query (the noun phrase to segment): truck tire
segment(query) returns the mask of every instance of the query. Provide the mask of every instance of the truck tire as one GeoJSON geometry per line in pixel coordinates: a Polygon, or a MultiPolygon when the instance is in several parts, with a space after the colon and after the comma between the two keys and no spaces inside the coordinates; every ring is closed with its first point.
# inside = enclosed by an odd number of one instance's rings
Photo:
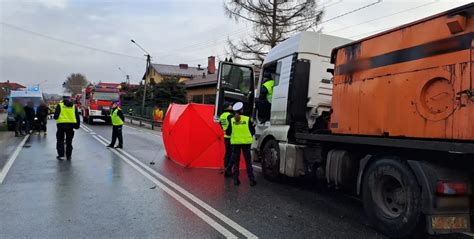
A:
{"type": "Polygon", "coordinates": [[[280,164],[280,154],[278,145],[277,141],[271,139],[265,143],[262,153],[262,172],[264,177],[269,180],[274,181],[280,181],[282,177],[279,170],[280,164]]]}
{"type": "Polygon", "coordinates": [[[92,123],[93,125],[93,118],[89,116],[87,119],[87,124],[91,125],[92,123]]]}
{"type": "Polygon", "coordinates": [[[403,161],[396,159],[381,159],[370,165],[366,172],[364,172],[363,189],[362,195],[364,208],[367,215],[372,224],[381,232],[393,238],[402,238],[414,235],[419,232],[422,227],[421,189],[416,178],[411,170],[403,161]]]}

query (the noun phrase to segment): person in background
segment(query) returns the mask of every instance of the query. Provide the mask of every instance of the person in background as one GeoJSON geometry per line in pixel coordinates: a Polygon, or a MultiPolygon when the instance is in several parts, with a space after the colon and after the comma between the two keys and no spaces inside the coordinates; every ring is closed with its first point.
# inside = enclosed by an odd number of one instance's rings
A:
{"type": "Polygon", "coordinates": [[[19,99],[15,99],[13,105],[13,113],[15,120],[15,137],[23,136],[23,130],[22,126],[25,116],[25,112],[24,108],[19,99]]]}
{"type": "Polygon", "coordinates": [[[66,159],[71,161],[72,152],[73,148],[72,143],[74,135],[74,129],[79,129],[80,125],[80,118],[79,113],[76,107],[72,102],[69,97],[64,97],[62,102],[59,103],[55,110],[54,117],[56,121],[57,125],[57,129],[56,136],[57,142],[56,147],[58,155],[56,158],[59,160],[64,160],[64,143],[66,140],[66,159]]]}
{"type": "Polygon", "coordinates": [[[163,113],[163,110],[160,108],[158,108],[158,120],[159,122],[163,121],[163,115],[164,117],[163,113]]]}
{"type": "Polygon", "coordinates": [[[252,167],[250,148],[253,141],[253,135],[255,134],[255,130],[251,121],[250,122],[250,117],[243,115],[243,102],[238,102],[233,105],[234,116],[230,118],[230,124],[226,130],[226,134],[230,136],[230,140],[232,147],[233,173],[234,181],[234,185],[240,185],[239,175],[240,157],[242,151],[245,160],[247,173],[249,180],[250,186],[255,186],[257,183],[254,176],[253,171],[253,165],[252,167]]]}
{"type": "Polygon", "coordinates": [[[35,113],[33,103],[32,101],[28,101],[26,106],[24,107],[25,115],[25,122],[26,128],[25,130],[27,134],[31,134],[33,129],[34,123],[35,113]]]}
{"type": "Polygon", "coordinates": [[[43,100],[41,102],[36,112],[36,116],[38,120],[39,124],[38,135],[42,130],[44,133],[44,135],[47,135],[47,120],[49,113],[50,109],[43,100]]]}
{"type": "Polygon", "coordinates": [[[230,123],[232,116],[233,118],[232,109],[232,105],[229,101],[224,104],[224,111],[220,116],[219,118],[221,127],[223,129],[224,133],[225,152],[224,157],[224,177],[228,177],[232,176],[232,167],[233,163],[232,158],[232,148],[230,140],[230,135],[227,135],[226,131],[230,123]]]}
{"type": "Polygon", "coordinates": [[[113,101],[111,116],[111,121],[113,126],[112,137],[111,143],[110,143],[107,147],[123,148],[123,140],[122,129],[124,122],[124,116],[121,109],[119,101],[113,101]],[[115,144],[118,137],[118,139],[119,143],[117,147],[115,147],[115,144]]]}

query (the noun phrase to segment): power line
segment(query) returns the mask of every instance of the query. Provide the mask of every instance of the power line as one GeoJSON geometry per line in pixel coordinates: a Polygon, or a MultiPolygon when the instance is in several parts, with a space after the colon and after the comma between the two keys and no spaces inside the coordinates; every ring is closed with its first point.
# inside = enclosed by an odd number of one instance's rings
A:
{"type": "MultiPolygon", "coordinates": [[[[222,36],[216,39],[213,39],[194,44],[179,48],[176,48],[171,50],[165,51],[167,52],[184,51],[182,50],[190,51],[194,51],[204,49],[210,47],[214,47],[218,42],[222,42],[226,40],[232,35],[236,35],[248,32],[248,28],[243,28],[236,31],[230,33],[225,36],[222,36]]],[[[174,53],[169,53],[171,54],[166,54],[161,56],[161,57],[165,57],[170,56],[176,54],[174,53]]]]}
{"type": "Polygon", "coordinates": [[[349,37],[347,38],[352,38],[362,36],[369,34],[375,33],[383,31],[390,29],[392,29],[396,27],[396,26],[394,27],[390,27],[377,30],[363,33],[355,35],[349,37]]]}
{"type": "Polygon", "coordinates": [[[329,19],[321,22],[320,24],[323,24],[330,21],[340,18],[353,13],[359,11],[360,11],[366,8],[373,6],[382,2],[382,0],[377,0],[377,2],[372,3],[350,11],[336,16],[329,19]]]}
{"type": "Polygon", "coordinates": [[[20,27],[8,23],[2,22],[0,22],[0,24],[9,28],[13,29],[26,33],[54,41],[59,42],[66,44],[72,45],[78,47],[87,49],[103,53],[119,56],[131,58],[135,59],[144,60],[143,58],[124,54],[122,53],[113,52],[108,50],[101,49],[85,45],[70,41],[50,36],[42,33],[36,32],[20,27]]]}
{"type": "Polygon", "coordinates": [[[385,18],[389,17],[403,13],[420,8],[430,5],[435,4],[433,3],[438,3],[438,0],[431,2],[420,5],[412,8],[406,9],[401,11],[386,15],[376,18],[362,22],[352,25],[337,29],[332,31],[326,32],[327,33],[331,33],[336,32],[350,28],[360,25],[375,21],[385,18]]]}
{"type": "MultiPolygon", "coordinates": [[[[227,40],[228,39],[230,39],[229,36],[235,36],[240,34],[245,33],[249,30],[247,27],[243,27],[245,28],[242,28],[222,36],[216,39],[209,40],[190,45],[181,48],[177,48],[170,50],[165,51],[165,52],[169,52],[180,51],[185,50],[189,52],[196,51],[204,49],[211,47],[215,47],[217,43],[223,42],[227,40]]],[[[331,0],[330,0],[320,5],[323,7],[328,8],[333,6],[342,2],[342,0],[340,0],[334,3],[330,3],[333,1],[331,0]]],[[[172,53],[160,56],[165,58],[171,56],[172,56],[176,53],[172,53]]]]}

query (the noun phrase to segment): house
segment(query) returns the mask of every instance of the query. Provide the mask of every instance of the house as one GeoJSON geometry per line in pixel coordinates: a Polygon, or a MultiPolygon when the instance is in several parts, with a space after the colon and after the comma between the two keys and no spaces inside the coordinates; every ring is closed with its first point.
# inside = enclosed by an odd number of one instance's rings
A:
{"type": "Polygon", "coordinates": [[[10,92],[12,90],[16,90],[25,89],[26,87],[20,84],[8,81],[4,82],[0,82],[0,89],[6,90],[6,91],[10,92]]]}
{"type": "Polygon", "coordinates": [[[208,56],[208,65],[205,69],[199,65],[196,67],[189,66],[188,64],[171,65],[163,64],[151,64],[144,75],[143,78],[148,85],[152,81],[157,83],[168,77],[177,77],[179,81],[185,83],[187,91],[187,98],[189,102],[209,104],[214,104],[215,100],[217,81],[217,76],[215,60],[215,56],[208,56]]]}
{"type": "Polygon", "coordinates": [[[7,82],[0,82],[0,102],[3,102],[3,99],[9,96],[10,92],[13,90],[18,90],[25,89],[26,87],[20,84],[11,82],[9,81],[5,81],[7,82]]]}

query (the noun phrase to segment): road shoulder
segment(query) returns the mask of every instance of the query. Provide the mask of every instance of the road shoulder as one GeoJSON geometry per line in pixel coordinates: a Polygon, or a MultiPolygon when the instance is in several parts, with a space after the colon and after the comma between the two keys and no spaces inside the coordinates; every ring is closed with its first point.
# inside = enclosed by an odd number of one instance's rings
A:
{"type": "Polygon", "coordinates": [[[0,172],[1,172],[15,150],[21,142],[23,138],[24,137],[14,137],[14,132],[4,131],[0,131],[0,172]]]}

